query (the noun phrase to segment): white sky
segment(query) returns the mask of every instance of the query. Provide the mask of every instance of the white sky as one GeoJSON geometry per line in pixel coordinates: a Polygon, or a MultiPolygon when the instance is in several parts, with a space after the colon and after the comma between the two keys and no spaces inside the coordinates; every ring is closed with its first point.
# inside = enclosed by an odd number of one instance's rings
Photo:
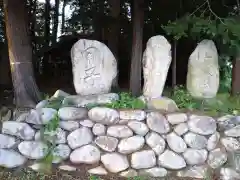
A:
{"type": "MultiPolygon", "coordinates": [[[[40,2],[44,3],[46,1],[44,0],[37,0],[40,2]]],[[[54,4],[54,0],[50,0],[50,2],[54,4]]]]}

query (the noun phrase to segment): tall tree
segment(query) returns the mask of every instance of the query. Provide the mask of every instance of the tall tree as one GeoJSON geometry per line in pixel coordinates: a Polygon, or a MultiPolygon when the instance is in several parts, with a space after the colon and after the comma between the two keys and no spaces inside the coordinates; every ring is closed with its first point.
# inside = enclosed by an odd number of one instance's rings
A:
{"type": "Polygon", "coordinates": [[[55,0],[54,12],[53,23],[52,39],[52,44],[55,44],[57,40],[58,25],[59,21],[58,19],[59,17],[59,8],[60,0],[55,0]]]}
{"type": "Polygon", "coordinates": [[[44,13],[44,42],[43,50],[42,50],[44,55],[43,56],[43,69],[46,70],[48,65],[49,58],[49,54],[48,53],[44,53],[49,49],[50,41],[50,24],[51,18],[50,14],[51,8],[50,0],[45,0],[44,13]]]}
{"type": "Polygon", "coordinates": [[[141,63],[142,57],[142,44],[143,36],[144,16],[144,0],[132,0],[131,9],[131,14],[133,25],[133,30],[132,49],[131,69],[130,78],[130,90],[132,94],[136,96],[140,95],[141,91],[141,83],[142,67],[141,69],[142,61],[141,63]]]}
{"type": "Polygon", "coordinates": [[[15,102],[16,106],[21,107],[35,107],[35,105],[40,99],[40,94],[34,78],[32,64],[32,50],[29,35],[29,31],[27,19],[27,15],[26,2],[25,0],[17,0],[19,1],[11,0],[4,0],[4,10],[5,14],[6,30],[8,45],[8,49],[11,68],[12,78],[14,88],[15,102]]]}
{"type": "Polygon", "coordinates": [[[45,48],[49,48],[48,47],[50,43],[50,24],[51,18],[50,13],[51,7],[50,0],[46,0],[45,2],[44,13],[44,17],[45,21],[44,24],[44,36],[45,42],[44,44],[45,48]]]}
{"type": "MultiPolygon", "coordinates": [[[[238,52],[238,53],[233,61],[232,74],[232,83],[231,92],[233,95],[240,94],[240,52],[238,52]]],[[[240,1],[238,0],[236,0],[237,11],[236,15],[240,16],[240,1]]]]}
{"type": "Polygon", "coordinates": [[[63,0],[62,11],[61,18],[62,22],[61,27],[61,33],[62,35],[65,31],[65,9],[67,4],[67,0],[63,0]]]}
{"type": "Polygon", "coordinates": [[[111,23],[110,26],[110,32],[108,40],[109,47],[117,59],[118,59],[118,51],[119,33],[120,28],[119,25],[120,7],[120,0],[109,0],[110,8],[111,23]]]}
{"type": "Polygon", "coordinates": [[[105,26],[104,17],[105,5],[105,1],[103,0],[96,0],[92,1],[92,2],[90,7],[95,6],[96,10],[94,10],[92,11],[93,15],[93,23],[94,33],[95,39],[100,40],[105,40],[104,34],[105,26]]]}
{"type": "MultiPolygon", "coordinates": [[[[36,16],[37,4],[37,0],[28,0],[28,12],[29,22],[28,20],[29,26],[30,34],[32,45],[32,49],[34,56],[32,57],[37,57],[35,56],[36,54],[36,35],[35,31],[36,33],[36,27],[35,29],[36,23],[36,16]]],[[[33,58],[32,61],[34,69],[34,73],[37,68],[37,59],[35,58],[33,58]]]]}
{"type": "Polygon", "coordinates": [[[231,93],[234,95],[240,94],[240,55],[239,55],[233,60],[232,75],[232,82],[231,93]]]}
{"type": "MultiPolygon", "coordinates": [[[[116,59],[118,60],[118,51],[119,45],[118,47],[119,37],[119,32],[120,28],[119,23],[120,9],[121,5],[120,0],[109,0],[110,8],[111,22],[110,31],[108,39],[108,45],[111,50],[113,53],[116,59]]],[[[118,88],[118,77],[116,77],[113,84],[116,87],[114,88],[118,88]]]]}

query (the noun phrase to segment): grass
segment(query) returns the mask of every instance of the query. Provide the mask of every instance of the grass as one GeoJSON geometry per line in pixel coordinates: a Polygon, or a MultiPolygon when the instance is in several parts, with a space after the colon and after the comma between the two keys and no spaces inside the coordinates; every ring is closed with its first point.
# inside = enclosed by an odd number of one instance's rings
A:
{"type": "Polygon", "coordinates": [[[202,100],[198,99],[194,99],[187,91],[183,86],[177,86],[173,93],[172,93],[168,90],[164,92],[166,96],[174,100],[180,109],[196,110],[200,110],[205,112],[208,114],[213,116],[221,114],[228,114],[239,115],[240,113],[240,95],[232,96],[228,93],[223,93],[217,94],[215,98],[202,100]]]}

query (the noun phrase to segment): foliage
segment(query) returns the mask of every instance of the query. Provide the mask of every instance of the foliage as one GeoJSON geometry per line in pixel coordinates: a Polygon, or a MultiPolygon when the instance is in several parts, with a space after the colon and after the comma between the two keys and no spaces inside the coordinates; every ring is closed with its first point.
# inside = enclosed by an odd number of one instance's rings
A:
{"type": "Polygon", "coordinates": [[[99,176],[91,175],[89,178],[89,180],[101,180],[101,178],[97,177],[99,176]]]}
{"type": "Polygon", "coordinates": [[[220,83],[220,92],[229,92],[231,85],[231,69],[232,67],[231,60],[238,55],[238,53],[240,50],[240,25],[239,20],[235,11],[231,12],[231,10],[226,18],[221,18],[212,10],[208,0],[206,0],[202,7],[203,8],[198,8],[191,14],[188,13],[182,17],[174,21],[169,21],[167,25],[163,26],[162,27],[167,34],[173,36],[174,39],[178,40],[182,38],[190,38],[198,41],[204,39],[209,39],[213,40],[216,44],[220,55],[219,59],[221,80],[220,83]],[[206,4],[208,6],[205,8],[206,4]]]}
{"type": "Polygon", "coordinates": [[[144,177],[138,176],[134,177],[129,177],[128,180],[148,180],[144,177]]]}
{"type": "Polygon", "coordinates": [[[57,110],[62,106],[62,103],[64,99],[63,97],[52,97],[48,94],[47,93],[43,93],[43,97],[44,97],[43,99],[48,101],[47,106],[46,104],[45,108],[51,108],[57,110]]]}
{"type": "Polygon", "coordinates": [[[240,26],[239,21],[236,19],[238,18],[230,17],[219,20],[218,18],[212,18],[208,16],[204,16],[204,14],[198,17],[199,16],[191,15],[188,14],[172,22],[170,20],[167,25],[162,27],[168,35],[173,35],[174,39],[178,40],[185,37],[190,37],[196,40],[198,40],[206,38],[210,39],[215,40],[221,50],[226,49],[227,49],[229,54],[233,55],[237,55],[236,54],[240,49],[240,26]]]}
{"type": "Polygon", "coordinates": [[[231,88],[232,78],[232,63],[230,58],[228,57],[230,56],[223,55],[219,57],[220,74],[220,80],[219,93],[223,93],[230,92],[231,88]]]}
{"type": "Polygon", "coordinates": [[[47,153],[46,157],[39,161],[38,163],[41,164],[42,169],[41,171],[47,172],[51,172],[52,167],[52,163],[53,159],[59,158],[53,156],[53,151],[56,146],[56,133],[57,129],[59,126],[59,118],[57,113],[54,118],[45,125],[40,131],[41,140],[48,145],[48,149],[46,149],[47,153]]]}
{"type": "Polygon", "coordinates": [[[143,101],[138,98],[132,96],[130,93],[123,92],[119,94],[119,100],[113,101],[112,103],[102,104],[89,104],[85,107],[90,108],[92,108],[98,106],[106,107],[110,108],[119,109],[144,109],[146,105],[145,104],[143,101]]]}
{"type": "Polygon", "coordinates": [[[56,114],[53,120],[49,121],[50,122],[46,124],[44,130],[46,132],[52,132],[56,131],[59,126],[59,118],[57,114],[56,114]]]}
{"type": "Polygon", "coordinates": [[[50,99],[50,95],[46,93],[43,93],[43,99],[48,100],[50,99]]]}
{"type": "Polygon", "coordinates": [[[217,94],[216,98],[202,100],[194,99],[186,90],[183,86],[177,86],[171,98],[175,101],[179,108],[193,110],[203,110],[210,115],[228,114],[232,114],[237,115],[235,114],[240,114],[240,95],[236,96],[231,96],[231,95],[227,93],[223,93],[217,94]]]}
{"type": "Polygon", "coordinates": [[[73,11],[72,16],[68,21],[68,31],[73,32],[77,30],[77,31],[81,31],[85,33],[90,33],[97,30],[97,28],[101,28],[98,26],[100,22],[101,27],[106,26],[103,24],[106,24],[108,16],[107,17],[108,11],[108,5],[105,0],[80,1],[73,0],[70,4],[72,11],[73,11]],[[104,21],[101,20],[104,18],[104,21]]]}
{"type": "Polygon", "coordinates": [[[184,86],[177,86],[175,89],[171,98],[172,99],[174,100],[180,109],[200,109],[201,105],[201,101],[194,99],[188,92],[185,88],[184,86]]]}
{"type": "Polygon", "coordinates": [[[222,65],[221,68],[225,68],[227,59],[231,59],[232,57],[236,56],[240,49],[240,24],[238,20],[234,17],[230,17],[220,20],[216,18],[212,19],[209,17],[202,16],[198,17],[194,15],[187,14],[181,18],[173,22],[169,22],[167,26],[163,26],[163,30],[164,29],[168,35],[173,35],[174,39],[178,40],[182,38],[192,38],[196,40],[209,39],[214,40],[217,45],[218,49],[220,53],[220,60],[224,61],[219,63],[222,65]]]}
{"type": "Polygon", "coordinates": [[[145,107],[145,103],[141,100],[135,97],[134,97],[129,93],[123,93],[125,92],[121,93],[120,93],[119,97],[120,96],[118,101],[115,101],[109,104],[106,104],[107,107],[112,108],[119,109],[123,108],[138,109],[144,109],[145,107]]]}
{"type": "Polygon", "coordinates": [[[240,95],[232,96],[229,94],[227,93],[217,94],[216,98],[206,101],[206,109],[216,113],[221,113],[230,114],[239,115],[240,113],[240,95]]]}

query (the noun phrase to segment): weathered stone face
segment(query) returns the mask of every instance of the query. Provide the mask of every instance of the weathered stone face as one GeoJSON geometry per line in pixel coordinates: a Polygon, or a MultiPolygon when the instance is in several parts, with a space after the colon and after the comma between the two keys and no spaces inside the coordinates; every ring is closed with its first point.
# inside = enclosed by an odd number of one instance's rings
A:
{"type": "Polygon", "coordinates": [[[102,94],[107,93],[110,91],[113,80],[117,74],[117,62],[111,51],[110,51],[106,45],[98,41],[85,39],[81,39],[75,43],[72,48],[71,51],[72,68],[73,74],[73,80],[76,92],[81,95],[102,94]]]}
{"type": "Polygon", "coordinates": [[[172,60],[171,53],[171,45],[164,36],[157,35],[159,36],[154,36],[152,37],[148,40],[146,50],[144,51],[143,60],[143,68],[144,80],[143,95],[147,97],[152,98],[160,97],[162,94],[165,85],[166,79],[171,61],[172,60]]]}
{"type": "Polygon", "coordinates": [[[189,92],[193,97],[198,98],[212,98],[216,96],[219,86],[219,72],[218,57],[218,53],[215,45],[213,41],[209,40],[202,40],[198,45],[191,55],[189,59],[188,65],[187,82],[187,88],[189,92]]]}

